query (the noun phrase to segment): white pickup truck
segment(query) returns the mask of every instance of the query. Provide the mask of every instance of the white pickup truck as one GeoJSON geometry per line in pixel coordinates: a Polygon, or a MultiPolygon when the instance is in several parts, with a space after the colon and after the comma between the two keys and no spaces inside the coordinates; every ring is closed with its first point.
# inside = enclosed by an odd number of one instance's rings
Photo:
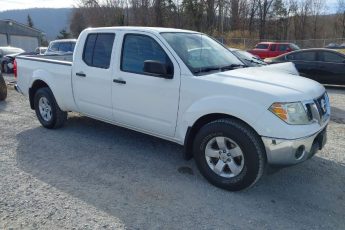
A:
{"type": "Polygon", "coordinates": [[[40,123],[45,127],[51,129],[61,127],[65,122],[69,111],[79,112],[89,117],[175,142],[185,147],[185,158],[194,158],[203,176],[211,183],[219,187],[234,191],[249,187],[257,182],[264,172],[267,165],[290,165],[302,162],[313,156],[326,143],[326,130],[330,117],[330,106],[328,97],[324,87],[316,82],[299,76],[277,71],[268,67],[252,67],[248,68],[225,47],[205,34],[191,31],[163,28],[123,27],[85,29],[78,38],[72,61],[56,60],[52,58],[23,56],[17,58],[17,91],[29,97],[31,108],[35,110],[40,123]]]}

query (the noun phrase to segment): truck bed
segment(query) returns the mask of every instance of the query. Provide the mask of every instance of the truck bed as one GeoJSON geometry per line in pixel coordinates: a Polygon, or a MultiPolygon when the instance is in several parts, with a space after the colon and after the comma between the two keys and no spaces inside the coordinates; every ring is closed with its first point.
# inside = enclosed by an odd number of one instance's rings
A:
{"type": "Polygon", "coordinates": [[[71,74],[72,72],[72,55],[43,55],[41,56],[35,55],[27,56],[19,56],[16,58],[17,64],[17,69],[18,77],[17,81],[21,91],[24,95],[28,95],[30,87],[33,87],[33,85],[37,79],[43,80],[49,87],[52,90],[57,102],[62,110],[68,111],[75,109],[75,105],[73,99],[71,74]]]}

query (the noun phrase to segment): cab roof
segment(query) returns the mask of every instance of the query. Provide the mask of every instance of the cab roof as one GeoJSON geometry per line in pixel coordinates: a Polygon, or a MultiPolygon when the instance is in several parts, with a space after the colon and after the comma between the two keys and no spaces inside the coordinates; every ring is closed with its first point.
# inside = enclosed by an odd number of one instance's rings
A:
{"type": "Polygon", "coordinates": [[[188,30],[173,28],[155,27],[146,27],[128,26],[118,26],[116,27],[103,27],[91,28],[87,28],[86,31],[107,31],[111,30],[116,31],[133,31],[152,32],[156,33],[167,32],[172,32],[195,33],[199,33],[199,32],[188,30]]]}
{"type": "Polygon", "coordinates": [[[295,44],[291,42],[258,42],[260,43],[256,43],[259,44],[295,44]]]}

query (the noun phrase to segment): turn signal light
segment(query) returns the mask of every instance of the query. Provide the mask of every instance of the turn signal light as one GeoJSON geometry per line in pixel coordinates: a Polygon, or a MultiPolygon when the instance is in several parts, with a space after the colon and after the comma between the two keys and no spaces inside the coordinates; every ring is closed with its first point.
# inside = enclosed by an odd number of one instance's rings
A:
{"type": "Polygon", "coordinates": [[[280,118],[285,121],[286,120],[288,119],[287,113],[285,109],[284,109],[280,103],[274,103],[270,108],[270,109],[274,114],[280,118]]]}

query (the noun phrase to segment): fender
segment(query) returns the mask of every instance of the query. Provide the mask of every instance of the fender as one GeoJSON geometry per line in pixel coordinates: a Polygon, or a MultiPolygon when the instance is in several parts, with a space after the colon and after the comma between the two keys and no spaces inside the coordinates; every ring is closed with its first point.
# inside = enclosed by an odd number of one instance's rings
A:
{"type": "Polygon", "coordinates": [[[40,69],[35,70],[33,73],[29,84],[31,90],[35,82],[39,80],[45,82],[52,91],[56,101],[60,108],[64,111],[76,111],[76,107],[73,99],[73,95],[71,87],[71,76],[62,75],[66,69],[59,71],[60,68],[65,66],[54,65],[55,70],[51,73],[47,71],[40,69]]]}
{"type": "Polygon", "coordinates": [[[257,121],[260,117],[265,111],[267,106],[257,103],[259,102],[250,101],[245,98],[241,98],[234,96],[212,96],[210,97],[203,98],[190,105],[186,111],[180,111],[180,116],[177,129],[177,137],[184,142],[187,132],[188,128],[193,126],[198,119],[206,115],[215,113],[227,115],[237,118],[248,124],[250,126],[260,135],[261,130],[257,130],[255,125],[257,121]]]}

